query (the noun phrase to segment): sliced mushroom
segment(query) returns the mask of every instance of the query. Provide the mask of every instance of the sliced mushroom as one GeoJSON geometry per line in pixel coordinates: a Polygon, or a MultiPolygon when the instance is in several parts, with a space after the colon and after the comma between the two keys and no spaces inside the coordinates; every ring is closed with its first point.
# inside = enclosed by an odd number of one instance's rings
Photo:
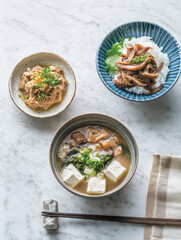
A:
{"type": "Polygon", "coordinates": [[[150,57],[146,58],[146,60],[140,64],[130,64],[129,62],[129,64],[126,62],[127,63],[123,62],[116,62],[116,66],[121,69],[130,70],[137,71],[143,69],[146,65],[148,63],[153,62],[154,66],[156,63],[156,62],[154,58],[153,57],[150,57]]]}
{"type": "Polygon", "coordinates": [[[114,84],[119,88],[121,89],[125,87],[127,87],[125,83],[122,81],[116,80],[118,79],[113,79],[114,84]]]}
{"type": "Polygon", "coordinates": [[[127,59],[132,51],[133,49],[134,51],[134,46],[132,44],[128,44],[126,45],[127,51],[127,55],[126,55],[127,57],[127,59]]]}
{"type": "Polygon", "coordinates": [[[82,142],[86,142],[87,140],[87,139],[84,134],[83,134],[78,131],[73,133],[72,133],[71,137],[77,144],[81,144],[82,142]]]}
{"type": "Polygon", "coordinates": [[[151,48],[149,47],[144,47],[135,53],[137,54],[135,55],[139,56],[146,52],[151,48]]]}
{"type": "Polygon", "coordinates": [[[112,138],[103,140],[99,142],[102,146],[104,150],[107,150],[117,148],[119,145],[120,144],[119,139],[115,134],[112,138]]]}
{"type": "Polygon", "coordinates": [[[154,73],[150,73],[146,71],[139,71],[139,74],[142,76],[149,78],[154,79],[158,77],[158,74],[154,73]]]}
{"type": "Polygon", "coordinates": [[[128,44],[126,45],[127,49],[134,49],[134,46],[132,44],[128,44]]]}
{"type": "Polygon", "coordinates": [[[163,88],[163,84],[161,84],[161,85],[153,90],[152,90],[146,94],[154,94],[161,90],[163,88]]]}
{"type": "Polygon", "coordinates": [[[163,86],[162,85],[157,88],[153,89],[153,87],[156,83],[156,80],[158,76],[158,72],[162,69],[164,63],[162,61],[160,64],[158,68],[157,68],[157,64],[154,57],[147,51],[151,48],[149,47],[145,47],[140,44],[135,44],[134,47],[131,43],[126,45],[127,50],[127,54],[121,54],[119,61],[115,63],[118,68],[120,73],[117,77],[118,78],[113,80],[113,81],[117,87],[121,89],[124,88],[130,88],[136,86],[143,87],[149,92],[146,94],[153,94],[160,90],[163,86]],[[140,56],[145,53],[147,53],[143,56],[145,56],[145,60],[143,62],[134,64],[132,60],[137,56],[136,60],[140,60],[139,56],[140,56]],[[155,71],[155,66],[157,69],[155,71]]]}
{"type": "Polygon", "coordinates": [[[127,78],[132,81],[136,83],[137,85],[141,87],[144,87],[148,84],[140,82],[139,80],[134,77],[127,75],[127,78]]]}
{"type": "Polygon", "coordinates": [[[106,138],[110,137],[110,135],[109,133],[106,129],[102,128],[98,129],[93,127],[88,127],[88,139],[87,141],[91,143],[95,143],[99,141],[99,140],[106,139],[106,138]]]}
{"type": "Polygon", "coordinates": [[[160,72],[163,67],[164,63],[162,61],[159,66],[154,72],[155,73],[160,72]]]}

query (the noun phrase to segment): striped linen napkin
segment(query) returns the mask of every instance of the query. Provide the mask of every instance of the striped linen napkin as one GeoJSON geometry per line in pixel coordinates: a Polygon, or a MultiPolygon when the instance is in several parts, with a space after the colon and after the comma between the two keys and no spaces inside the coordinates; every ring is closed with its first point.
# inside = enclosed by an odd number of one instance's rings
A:
{"type": "MultiPolygon", "coordinates": [[[[168,156],[153,155],[153,164],[151,173],[149,186],[147,200],[146,213],[146,217],[174,218],[181,218],[181,158],[168,156]]],[[[181,228],[177,227],[170,227],[146,226],[144,230],[144,240],[181,240],[181,228]]]]}

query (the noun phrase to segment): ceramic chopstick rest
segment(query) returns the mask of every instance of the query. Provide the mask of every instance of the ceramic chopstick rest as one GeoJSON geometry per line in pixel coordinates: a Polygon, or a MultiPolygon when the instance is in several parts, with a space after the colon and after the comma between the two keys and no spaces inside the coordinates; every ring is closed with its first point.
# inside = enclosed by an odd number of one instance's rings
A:
{"type": "MultiPolygon", "coordinates": [[[[44,215],[43,220],[43,227],[48,230],[53,230],[57,229],[59,224],[58,223],[58,218],[56,217],[45,217],[44,215]]],[[[43,211],[58,212],[58,202],[55,200],[51,199],[49,200],[44,200],[43,203],[43,211]]]]}

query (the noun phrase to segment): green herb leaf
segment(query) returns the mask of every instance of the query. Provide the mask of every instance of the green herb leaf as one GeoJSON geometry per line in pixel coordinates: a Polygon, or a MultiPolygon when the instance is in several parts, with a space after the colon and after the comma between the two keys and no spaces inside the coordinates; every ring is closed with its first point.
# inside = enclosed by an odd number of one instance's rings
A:
{"type": "Polygon", "coordinates": [[[38,101],[40,101],[44,99],[46,95],[42,92],[40,92],[38,97],[37,100],[38,101]]]}
{"type": "Polygon", "coordinates": [[[110,74],[114,74],[118,72],[118,68],[116,67],[115,62],[119,61],[120,53],[119,55],[115,54],[115,55],[108,57],[107,57],[105,61],[106,67],[105,66],[106,71],[110,74]]]}
{"type": "Polygon", "coordinates": [[[121,38],[120,41],[121,42],[118,42],[112,45],[112,48],[106,52],[106,55],[107,57],[105,61],[106,66],[105,68],[108,72],[110,74],[114,74],[118,72],[118,68],[115,66],[115,62],[117,62],[118,61],[121,54],[122,54],[121,50],[124,46],[124,44],[125,38],[121,38]]]}
{"type": "Polygon", "coordinates": [[[158,66],[154,65],[152,66],[155,71],[157,68],[157,67],[158,66]]]}
{"type": "Polygon", "coordinates": [[[51,73],[51,69],[49,67],[45,67],[41,70],[43,71],[40,76],[43,77],[43,83],[47,84],[48,85],[52,85],[52,87],[53,87],[61,82],[59,80],[58,78],[60,78],[60,76],[56,77],[55,74],[56,73],[51,73]]]}
{"type": "Polygon", "coordinates": [[[25,97],[27,100],[29,98],[29,94],[28,93],[25,97]]]}
{"type": "Polygon", "coordinates": [[[51,83],[52,87],[53,87],[58,84],[59,84],[59,80],[55,79],[51,81],[51,83]]]}
{"type": "Polygon", "coordinates": [[[38,82],[36,87],[38,88],[42,88],[43,86],[42,82],[38,82]]]}
{"type": "Polygon", "coordinates": [[[123,150],[124,153],[128,155],[126,156],[130,157],[128,158],[131,159],[131,153],[129,148],[127,148],[129,147],[124,144],[121,144],[121,146],[123,150]]]}
{"type": "Polygon", "coordinates": [[[99,157],[99,160],[90,157],[91,150],[93,149],[89,148],[82,147],[79,152],[72,156],[67,158],[64,164],[64,166],[68,166],[70,163],[74,165],[81,173],[81,174],[85,175],[84,171],[86,167],[93,168],[94,170],[94,172],[98,173],[105,169],[105,168],[110,162],[113,157],[113,155],[111,154],[101,155],[97,156],[99,155],[96,156],[99,157]]]}

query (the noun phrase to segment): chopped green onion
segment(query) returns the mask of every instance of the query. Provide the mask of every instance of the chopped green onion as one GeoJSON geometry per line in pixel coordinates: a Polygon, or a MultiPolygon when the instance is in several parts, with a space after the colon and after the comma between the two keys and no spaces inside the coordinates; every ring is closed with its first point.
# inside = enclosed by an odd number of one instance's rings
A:
{"type": "Polygon", "coordinates": [[[38,101],[40,101],[44,99],[46,95],[42,92],[40,92],[38,97],[37,100],[38,101]]]}
{"type": "Polygon", "coordinates": [[[42,88],[43,86],[42,82],[38,82],[36,87],[38,88],[42,88]]]}
{"type": "Polygon", "coordinates": [[[157,66],[155,65],[153,65],[153,69],[156,70],[157,68],[157,66]]]}
{"type": "Polygon", "coordinates": [[[89,148],[82,147],[78,153],[74,155],[69,158],[67,158],[64,164],[64,166],[68,166],[70,163],[74,165],[81,173],[85,175],[85,173],[84,171],[86,167],[93,168],[94,170],[94,172],[98,173],[105,169],[105,168],[110,162],[113,157],[113,155],[112,154],[98,155],[96,156],[100,159],[99,160],[91,157],[90,154],[92,150],[93,149],[89,148]]]}
{"type": "Polygon", "coordinates": [[[25,97],[27,100],[29,98],[29,94],[28,93],[25,97]]]}
{"type": "Polygon", "coordinates": [[[147,52],[145,53],[141,54],[143,55],[137,56],[130,61],[129,62],[129,63],[134,64],[140,63],[145,61],[147,57],[148,53],[147,52]]]}

